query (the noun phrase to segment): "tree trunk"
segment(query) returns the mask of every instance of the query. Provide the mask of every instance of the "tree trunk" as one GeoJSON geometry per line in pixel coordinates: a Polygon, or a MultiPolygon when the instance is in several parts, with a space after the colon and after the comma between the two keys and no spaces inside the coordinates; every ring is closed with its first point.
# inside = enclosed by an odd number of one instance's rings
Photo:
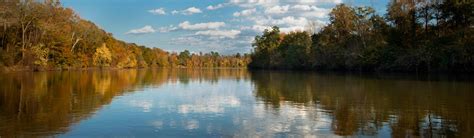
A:
{"type": "Polygon", "coordinates": [[[22,55],[22,62],[25,56],[25,37],[26,31],[25,27],[22,27],[22,49],[21,47],[22,55]]]}
{"type": "Polygon", "coordinates": [[[29,27],[31,23],[31,21],[29,21],[29,22],[25,24],[26,23],[21,23],[22,25],[22,61],[24,60],[25,54],[26,48],[25,50],[26,42],[26,34],[27,30],[29,27]]]}

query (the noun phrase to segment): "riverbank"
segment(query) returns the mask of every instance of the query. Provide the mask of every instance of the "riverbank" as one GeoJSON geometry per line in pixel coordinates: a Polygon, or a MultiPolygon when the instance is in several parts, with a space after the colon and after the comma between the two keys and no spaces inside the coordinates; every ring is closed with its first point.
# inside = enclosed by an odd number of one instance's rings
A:
{"type": "Polygon", "coordinates": [[[141,67],[127,68],[107,67],[97,67],[77,68],[72,67],[64,68],[36,68],[24,66],[16,66],[8,67],[0,66],[0,72],[36,72],[55,71],[78,71],[97,70],[120,70],[139,69],[249,69],[245,67],[187,67],[183,66],[173,67],[159,67],[155,66],[151,67],[141,67]]]}

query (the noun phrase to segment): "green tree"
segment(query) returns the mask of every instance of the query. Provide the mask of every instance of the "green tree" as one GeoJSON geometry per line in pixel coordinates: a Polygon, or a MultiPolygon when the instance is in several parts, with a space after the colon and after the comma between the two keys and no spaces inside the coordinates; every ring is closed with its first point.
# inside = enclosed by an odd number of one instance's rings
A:
{"type": "Polygon", "coordinates": [[[275,54],[275,50],[277,49],[281,42],[280,31],[278,27],[274,26],[271,30],[265,29],[262,36],[256,36],[253,44],[251,45],[255,48],[254,49],[252,56],[252,61],[250,64],[251,67],[260,68],[268,68],[272,67],[275,63],[274,59],[276,59],[275,54]]]}
{"type": "Polygon", "coordinates": [[[191,58],[191,55],[189,51],[188,50],[184,50],[182,53],[181,51],[178,57],[179,59],[179,65],[185,66],[187,65],[187,61],[191,58]]]}
{"type": "Polygon", "coordinates": [[[289,34],[285,35],[278,50],[282,57],[284,61],[283,65],[287,68],[292,68],[296,69],[301,68],[305,68],[309,66],[309,60],[308,60],[312,43],[311,36],[306,32],[290,32],[289,34]]]}

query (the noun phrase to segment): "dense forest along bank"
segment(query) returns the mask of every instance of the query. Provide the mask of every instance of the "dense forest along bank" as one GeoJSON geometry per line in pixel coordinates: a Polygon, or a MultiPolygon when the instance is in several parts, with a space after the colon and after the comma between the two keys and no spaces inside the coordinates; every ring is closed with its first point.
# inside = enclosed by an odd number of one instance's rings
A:
{"type": "Polygon", "coordinates": [[[256,37],[253,44],[254,48],[249,65],[252,68],[279,69],[337,70],[346,71],[375,71],[394,72],[398,71],[411,72],[474,72],[474,1],[441,1],[437,2],[423,1],[391,1],[384,16],[380,15],[372,7],[358,7],[341,4],[332,9],[329,15],[329,23],[319,30],[316,23],[306,30],[284,33],[277,27],[265,30],[262,35],[256,37]]]}
{"type": "Polygon", "coordinates": [[[193,53],[187,50],[180,52],[167,52],[158,48],[151,48],[121,41],[114,38],[113,35],[100,28],[92,22],[81,18],[72,9],[68,8],[62,7],[60,3],[55,1],[31,1],[0,1],[0,67],[4,70],[16,71],[29,70],[53,70],[76,69],[99,68],[144,68],[148,67],[198,68],[230,67],[235,68],[246,67],[249,61],[249,54],[222,55],[218,52],[200,53],[193,53]]]}

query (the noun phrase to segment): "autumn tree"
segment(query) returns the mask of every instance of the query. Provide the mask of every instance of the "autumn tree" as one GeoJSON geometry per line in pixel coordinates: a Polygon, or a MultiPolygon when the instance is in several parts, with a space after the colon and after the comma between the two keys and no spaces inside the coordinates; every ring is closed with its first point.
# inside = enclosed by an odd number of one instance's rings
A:
{"type": "Polygon", "coordinates": [[[101,45],[103,46],[97,48],[95,54],[94,52],[93,61],[94,65],[100,67],[106,67],[110,66],[111,60],[112,60],[112,56],[110,51],[107,47],[105,43],[101,45]]]}

